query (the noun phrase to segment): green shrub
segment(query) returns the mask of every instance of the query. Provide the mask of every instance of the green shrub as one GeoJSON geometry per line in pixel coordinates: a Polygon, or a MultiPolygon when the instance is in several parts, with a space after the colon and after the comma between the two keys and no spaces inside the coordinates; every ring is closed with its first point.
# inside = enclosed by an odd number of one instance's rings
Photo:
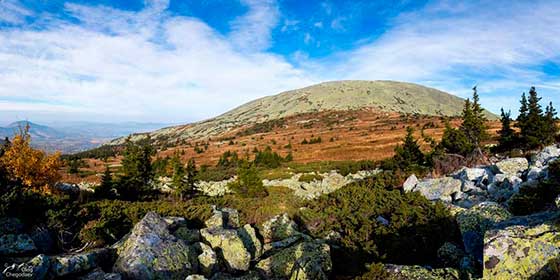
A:
{"type": "Polygon", "coordinates": [[[237,172],[238,179],[233,182],[229,184],[229,187],[242,197],[267,197],[268,193],[262,182],[257,170],[253,164],[245,162],[240,167],[237,172]]]}
{"type": "Polygon", "coordinates": [[[379,263],[375,263],[367,266],[367,272],[362,275],[355,278],[355,280],[391,280],[395,278],[386,270],[385,269],[383,264],[379,263]]]}
{"type": "Polygon", "coordinates": [[[397,190],[388,190],[384,184],[395,180],[386,174],[378,179],[373,179],[360,183],[352,184],[335,192],[311,202],[302,210],[298,214],[298,220],[303,223],[311,235],[317,238],[324,237],[332,231],[337,232],[341,234],[340,246],[333,247],[332,256],[338,261],[334,263],[334,269],[337,274],[350,275],[358,275],[364,272],[366,263],[379,262],[406,264],[435,264],[437,260],[437,251],[444,242],[449,241],[460,242],[460,234],[454,219],[450,215],[444,205],[440,203],[433,204],[417,193],[402,193],[397,190]],[[388,226],[376,220],[381,217],[389,221],[388,226]]]}

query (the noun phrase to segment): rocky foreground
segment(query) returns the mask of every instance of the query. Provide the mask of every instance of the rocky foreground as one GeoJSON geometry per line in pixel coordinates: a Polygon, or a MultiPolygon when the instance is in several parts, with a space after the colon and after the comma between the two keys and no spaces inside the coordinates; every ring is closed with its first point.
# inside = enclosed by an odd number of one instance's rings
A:
{"type": "MultiPolygon", "coordinates": [[[[41,253],[30,259],[25,257],[48,251],[52,245],[41,230],[24,233],[23,226],[16,218],[0,218],[0,258],[10,257],[16,264],[5,268],[0,278],[49,279],[168,279],[328,279],[332,269],[331,247],[336,245],[336,236],[344,233],[333,232],[323,239],[313,239],[285,214],[276,216],[260,225],[240,224],[236,209],[214,208],[214,213],[202,229],[195,227],[181,217],[162,217],[153,212],[147,213],[143,219],[134,226],[130,233],[112,246],[74,254],[50,256],[41,253]]],[[[560,148],[551,145],[530,159],[516,158],[496,160],[494,164],[472,168],[463,168],[445,177],[420,179],[413,175],[404,182],[403,190],[419,192],[428,199],[445,203],[455,218],[462,234],[462,244],[445,243],[438,251],[438,258],[448,268],[438,268],[384,264],[385,270],[397,279],[553,279],[558,279],[560,272],[560,199],[546,211],[526,216],[514,216],[507,210],[512,198],[520,189],[534,187],[548,177],[549,164],[560,157],[560,148]]],[[[346,178],[333,173],[323,175],[323,181],[302,183],[296,176],[281,183],[292,182],[294,188],[313,185],[303,198],[310,199],[343,186],[343,182],[357,180],[351,176],[346,178]],[[325,180],[334,180],[336,184],[325,192],[317,191],[325,180]]],[[[376,222],[387,224],[392,221],[381,219],[376,222]]]]}

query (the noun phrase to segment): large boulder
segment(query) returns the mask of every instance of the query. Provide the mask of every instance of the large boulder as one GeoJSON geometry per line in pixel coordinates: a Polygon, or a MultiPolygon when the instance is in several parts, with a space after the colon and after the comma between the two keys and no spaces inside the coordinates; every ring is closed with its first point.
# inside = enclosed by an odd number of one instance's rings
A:
{"type": "Polygon", "coordinates": [[[391,275],[390,279],[395,280],[457,280],[461,279],[459,271],[451,268],[431,269],[416,265],[414,266],[398,265],[386,264],[384,266],[386,271],[391,275]]]}
{"type": "Polygon", "coordinates": [[[6,234],[1,236],[0,237],[0,256],[7,256],[28,255],[33,253],[37,251],[37,249],[33,241],[29,235],[25,234],[6,234]]]}
{"type": "Polygon", "coordinates": [[[54,257],[51,259],[50,274],[55,277],[60,277],[79,274],[98,267],[109,265],[114,260],[115,252],[113,249],[107,248],[97,249],[88,252],[76,254],[54,257]]]}
{"type": "Polygon", "coordinates": [[[247,224],[237,230],[239,235],[243,241],[246,247],[250,253],[253,260],[260,258],[263,252],[263,246],[260,240],[257,236],[255,229],[251,225],[247,224]]]}
{"type": "Polygon", "coordinates": [[[488,231],[485,237],[484,256],[484,279],[560,279],[560,271],[558,270],[560,266],[560,232],[557,226],[551,222],[532,226],[515,225],[501,229],[492,230],[488,231]]]}
{"type": "Polygon", "coordinates": [[[185,279],[188,275],[193,274],[198,270],[198,264],[196,252],[182,240],[177,238],[170,233],[168,227],[168,223],[155,212],[149,212],[141,221],[136,224],[130,234],[122,244],[119,250],[119,256],[115,263],[113,270],[121,274],[127,279],[185,279]]]}
{"type": "Polygon", "coordinates": [[[316,242],[303,242],[280,251],[273,255],[258,262],[256,269],[261,273],[264,278],[269,279],[273,278],[278,279],[298,279],[302,280],[307,279],[327,279],[332,268],[332,264],[330,256],[330,248],[327,244],[316,242]]]}
{"type": "Polygon", "coordinates": [[[483,247],[484,237],[484,233],[491,228],[497,223],[507,220],[512,216],[503,206],[493,202],[483,202],[467,210],[461,212],[457,214],[456,219],[460,229],[466,253],[474,257],[478,262],[482,262],[483,247]]]}
{"type": "Polygon", "coordinates": [[[486,169],[482,168],[473,168],[463,167],[463,168],[453,174],[453,177],[466,181],[470,181],[477,182],[481,181],[483,178],[488,177],[488,174],[486,169]]]}
{"type": "Polygon", "coordinates": [[[462,181],[460,180],[449,177],[442,177],[444,178],[431,179],[427,179],[419,182],[414,190],[419,192],[429,200],[440,200],[446,202],[452,202],[452,196],[454,193],[461,192],[462,181]]]}
{"type": "Polygon", "coordinates": [[[243,271],[248,271],[252,255],[248,248],[247,248],[243,239],[240,235],[237,230],[233,229],[213,228],[206,228],[201,230],[202,239],[212,247],[221,258],[227,269],[232,272],[243,271]]]}
{"type": "Polygon", "coordinates": [[[504,174],[507,176],[515,176],[520,177],[523,172],[528,169],[529,165],[529,164],[526,158],[509,158],[496,163],[494,166],[494,168],[497,174],[498,173],[504,174]]]}
{"type": "Polygon", "coordinates": [[[283,240],[295,235],[299,235],[300,233],[298,227],[296,223],[290,219],[286,213],[275,216],[268,220],[263,223],[260,228],[260,232],[263,238],[265,243],[268,243],[283,240]]]}
{"type": "Polygon", "coordinates": [[[195,244],[195,249],[199,252],[198,259],[200,270],[201,273],[206,276],[210,276],[217,271],[219,266],[219,262],[218,257],[214,250],[209,246],[201,242],[195,244]]]}

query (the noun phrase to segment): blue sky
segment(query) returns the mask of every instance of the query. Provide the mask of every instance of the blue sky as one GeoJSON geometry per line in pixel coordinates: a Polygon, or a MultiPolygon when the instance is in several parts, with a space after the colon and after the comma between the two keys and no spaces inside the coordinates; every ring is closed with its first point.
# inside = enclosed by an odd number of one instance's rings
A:
{"type": "Polygon", "coordinates": [[[182,1],[174,0],[126,1],[0,0],[0,124],[23,118],[39,122],[62,122],[70,120],[107,121],[188,122],[214,116],[256,98],[329,80],[353,79],[374,80],[385,79],[412,82],[434,87],[467,98],[473,85],[478,85],[484,106],[497,113],[502,106],[516,112],[520,94],[534,84],[545,102],[560,103],[560,1],[372,1],[218,0],[182,1]]]}

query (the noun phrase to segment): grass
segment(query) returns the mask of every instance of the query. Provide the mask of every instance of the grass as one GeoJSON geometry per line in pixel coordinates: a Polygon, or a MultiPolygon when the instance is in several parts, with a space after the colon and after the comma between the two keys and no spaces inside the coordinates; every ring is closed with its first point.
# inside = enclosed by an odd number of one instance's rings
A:
{"type": "Polygon", "coordinates": [[[306,173],[308,174],[304,174],[299,177],[299,182],[306,182],[308,183],[314,181],[319,181],[323,180],[323,177],[320,175],[312,173],[306,173]]]}

